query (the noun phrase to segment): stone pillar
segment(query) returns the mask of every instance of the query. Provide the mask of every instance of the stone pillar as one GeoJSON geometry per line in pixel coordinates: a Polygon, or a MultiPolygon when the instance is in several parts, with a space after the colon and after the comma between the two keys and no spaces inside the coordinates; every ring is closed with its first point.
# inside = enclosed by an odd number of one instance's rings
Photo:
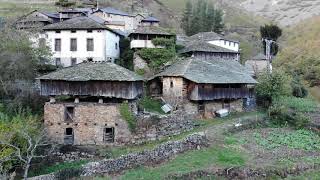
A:
{"type": "Polygon", "coordinates": [[[99,98],[98,102],[99,104],[103,104],[103,98],[99,98]]]}
{"type": "Polygon", "coordinates": [[[74,103],[79,103],[80,102],[79,97],[76,97],[74,103]]]}
{"type": "Polygon", "coordinates": [[[50,101],[48,102],[53,103],[57,102],[56,101],[55,97],[54,96],[50,96],[50,101]]]}

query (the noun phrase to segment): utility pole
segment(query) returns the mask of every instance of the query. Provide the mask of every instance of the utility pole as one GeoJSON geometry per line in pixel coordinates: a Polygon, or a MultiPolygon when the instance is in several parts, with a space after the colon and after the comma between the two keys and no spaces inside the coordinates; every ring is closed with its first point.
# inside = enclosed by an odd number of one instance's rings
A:
{"type": "Polygon", "coordinates": [[[271,51],[271,47],[273,43],[277,43],[275,41],[268,39],[262,39],[262,42],[263,40],[266,44],[266,53],[265,51],[267,62],[267,71],[270,75],[272,72],[272,66],[271,59],[272,61],[271,51]]]}

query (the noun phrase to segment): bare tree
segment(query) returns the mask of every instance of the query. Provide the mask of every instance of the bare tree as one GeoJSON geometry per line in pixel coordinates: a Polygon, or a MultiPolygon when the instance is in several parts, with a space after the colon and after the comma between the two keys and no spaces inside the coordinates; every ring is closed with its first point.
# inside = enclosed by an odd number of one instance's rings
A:
{"type": "Polygon", "coordinates": [[[54,150],[54,146],[50,145],[46,139],[45,132],[45,130],[43,130],[39,133],[35,135],[29,132],[28,130],[24,129],[20,129],[10,133],[7,137],[3,136],[0,139],[0,145],[4,147],[12,149],[12,153],[6,156],[2,159],[0,159],[0,167],[1,167],[3,163],[10,161],[16,161],[20,162],[23,166],[24,173],[23,175],[23,179],[27,180],[29,170],[31,166],[32,160],[38,158],[43,158],[47,155],[54,150]],[[26,147],[17,145],[16,142],[12,142],[12,137],[14,136],[17,135],[21,137],[25,140],[26,144],[26,147]],[[39,151],[40,150],[47,147],[47,151],[40,154],[39,151]]]}

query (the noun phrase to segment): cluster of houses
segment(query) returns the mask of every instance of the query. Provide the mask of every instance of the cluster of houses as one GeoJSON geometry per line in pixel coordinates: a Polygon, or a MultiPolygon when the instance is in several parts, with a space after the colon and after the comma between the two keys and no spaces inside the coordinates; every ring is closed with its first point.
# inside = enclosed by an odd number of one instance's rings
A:
{"type": "Polygon", "coordinates": [[[120,53],[119,42],[121,38],[128,37],[131,42],[131,49],[152,48],[160,48],[153,45],[152,39],[160,37],[165,38],[176,38],[176,36],[165,31],[159,27],[159,22],[156,18],[139,14],[133,15],[109,7],[95,10],[87,9],[77,9],[61,11],[57,13],[47,13],[35,11],[21,18],[17,23],[17,28],[30,30],[35,27],[42,30],[34,42],[45,42],[52,50],[54,64],[65,67],[40,77],[41,95],[50,97],[50,102],[45,103],[44,112],[44,123],[50,138],[57,143],[80,145],[90,144],[103,145],[128,143],[133,135],[120,112],[121,103],[126,102],[134,114],[139,114],[138,100],[145,95],[163,99],[165,103],[183,110],[186,114],[196,117],[213,118],[218,110],[227,109],[231,112],[243,111],[248,107],[254,95],[253,89],[256,81],[244,66],[239,63],[240,57],[239,42],[212,32],[203,32],[189,37],[182,42],[177,39],[177,43],[183,44],[184,48],[179,52],[182,58],[158,73],[148,78],[144,78],[125,68],[114,64],[120,53]]]}

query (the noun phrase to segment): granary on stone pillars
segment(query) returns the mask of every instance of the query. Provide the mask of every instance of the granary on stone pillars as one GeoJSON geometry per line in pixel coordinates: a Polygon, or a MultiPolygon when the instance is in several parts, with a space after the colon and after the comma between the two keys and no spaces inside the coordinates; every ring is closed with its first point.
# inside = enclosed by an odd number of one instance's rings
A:
{"type": "Polygon", "coordinates": [[[41,95],[50,97],[50,102],[47,102],[44,107],[44,123],[49,138],[53,141],[59,144],[85,145],[92,144],[100,145],[111,144],[125,144],[129,142],[131,137],[131,133],[125,120],[120,113],[120,104],[127,103],[132,112],[137,112],[137,107],[136,100],[143,95],[143,78],[128,70],[115,64],[106,62],[89,62],[62,69],[39,78],[41,86],[41,95]]]}
{"type": "Polygon", "coordinates": [[[200,59],[192,57],[177,62],[158,74],[149,79],[148,86],[148,93],[152,96],[162,97],[166,102],[177,108],[182,107],[187,114],[200,115],[203,117],[208,118],[214,117],[215,111],[225,108],[229,109],[231,111],[243,111],[243,100],[253,96],[253,87],[257,82],[251,77],[243,66],[236,61],[216,60],[200,59]]]}

